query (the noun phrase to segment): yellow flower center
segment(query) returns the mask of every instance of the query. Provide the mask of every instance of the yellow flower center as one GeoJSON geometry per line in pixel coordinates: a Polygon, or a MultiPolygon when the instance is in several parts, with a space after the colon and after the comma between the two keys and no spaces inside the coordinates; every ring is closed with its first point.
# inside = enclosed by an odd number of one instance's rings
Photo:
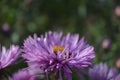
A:
{"type": "Polygon", "coordinates": [[[58,51],[62,52],[63,51],[65,47],[61,46],[52,46],[52,48],[55,54],[56,53],[57,55],[58,51]]]}

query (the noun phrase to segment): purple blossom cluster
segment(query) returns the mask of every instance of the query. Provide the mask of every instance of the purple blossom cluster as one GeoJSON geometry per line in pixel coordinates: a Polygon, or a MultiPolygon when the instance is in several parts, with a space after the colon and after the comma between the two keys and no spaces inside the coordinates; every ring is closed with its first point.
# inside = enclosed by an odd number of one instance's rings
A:
{"type": "Polygon", "coordinates": [[[23,46],[21,49],[20,47],[15,45],[11,45],[10,49],[6,49],[5,47],[2,47],[0,54],[0,76],[3,75],[2,72],[5,68],[15,64],[16,61],[17,63],[17,59],[21,58],[29,65],[26,67],[21,69],[17,72],[16,72],[11,76],[10,74],[7,79],[8,80],[44,80],[42,79],[49,80],[73,80],[72,75],[73,74],[75,73],[77,75],[81,78],[82,74],[87,73],[87,69],[90,68],[89,73],[88,71],[90,79],[93,80],[119,80],[120,77],[115,69],[109,69],[106,64],[100,63],[102,64],[96,65],[92,68],[93,64],[93,59],[95,58],[95,54],[94,47],[88,44],[84,37],[80,39],[79,38],[79,34],[75,34],[73,35],[69,33],[67,35],[63,35],[63,33],[61,32],[53,32],[49,31],[43,35],[37,36],[36,34],[32,37],[30,36],[26,39],[25,40],[23,44],[23,46]]]}

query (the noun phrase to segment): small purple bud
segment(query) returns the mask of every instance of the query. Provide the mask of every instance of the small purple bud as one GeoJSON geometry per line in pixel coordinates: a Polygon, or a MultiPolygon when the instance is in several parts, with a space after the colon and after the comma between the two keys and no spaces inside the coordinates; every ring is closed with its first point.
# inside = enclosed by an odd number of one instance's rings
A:
{"type": "Polygon", "coordinates": [[[120,58],[116,60],[116,67],[119,68],[120,68],[120,58]]]}
{"type": "Polygon", "coordinates": [[[116,6],[115,10],[115,14],[116,16],[120,17],[120,6],[116,6]]]}
{"type": "Polygon", "coordinates": [[[2,29],[3,31],[8,32],[10,30],[10,26],[9,25],[5,23],[4,25],[3,23],[2,29]]]}
{"type": "Polygon", "coordinates": [[[11,34],[12,30],[9,25],[9,24],[6,23],[2,25],[1,28],[1,32],[5,35],[7,36],[11,34]]]}
{"type": "Polygon", "coordinates": [[[107,49],[110,48],[111,44],[111,40],[109,39],[104,39],[102,43],[102,47],[103,49],[107,49]]]}

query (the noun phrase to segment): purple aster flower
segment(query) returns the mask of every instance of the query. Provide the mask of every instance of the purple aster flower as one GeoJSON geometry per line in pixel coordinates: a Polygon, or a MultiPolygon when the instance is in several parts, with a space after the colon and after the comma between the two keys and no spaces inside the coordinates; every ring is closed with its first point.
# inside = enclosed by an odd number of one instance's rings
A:
{"type": "Polygon", "coordinates": [[[11,48],[7,50],[5,47],[2,47],[2,49],[0,53],[0,70],[10,65],[18,58],[20,51],[18,46],[13,45],[10,47],[11,48]]]}
{"type": "Polygon", "coordinates": [[[91,69],[89,71],[89,75],[91,79],[92,80],[119,80],[120,78],[120,73],[118,76],[118,73],[116,69],[114,68],[108,68],[107,64],[103,63],[99,63],[101,64],[96,65],[91,69]]]}
{"type": "Polygon", "coordinates": [[[9,80],[35,80],[35,78],[30,72],[28,69],[23,69],[19,71],[12,76],[12,78],[9,77],[9,80]]]}
{"type": "Polygon", "coordinates": [[[72,80],[71,73],[72,75],[72,71],[75,71],[79,76],[81,71],[84,72],[84,68],[86,67],[90,67],[92,64],[92,60],[95,56],[94,48],[88,44],[87,43],[83,37],[80,41],[79,39],[79,35],[77,34],[72,35],[69,33],[65,36],[62,35],[62,31],[61,33],[53,32],[49,32],[45,34],[45,38],[42,34],[41,37],[37,37],[35,34],[33,38],[31,36],[26,39],[24,43],[24,49],[25,55],[24,53],[23,57],[28,60],[27,61],[30,65],[35,64],[39,65],[40,67],[47,76],[49,75],[52,71],[54,75],[59,75],[59,80],[63,80],[61,79],[66,78],[69,80],[72,80]]]}

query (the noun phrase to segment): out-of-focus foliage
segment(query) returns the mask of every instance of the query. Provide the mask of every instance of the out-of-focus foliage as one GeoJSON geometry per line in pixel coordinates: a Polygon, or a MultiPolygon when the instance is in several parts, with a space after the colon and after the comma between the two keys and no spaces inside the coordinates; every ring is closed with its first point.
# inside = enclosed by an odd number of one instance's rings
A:
{"type": "Polygon", "coordinates": [[[102,62],[100,61],[105,62],[109,64],[109,66],[115,66],[120,69],[120,60],[118,60],[120,57],[120,6],[120,1],[118,0],[0,0],[0,44],[3,45],[8,46],[13,43],[16,44],[23,45],[23,42],[25,38],[36,33],[39,35],[45,33],[45,32],[50,30],[55,31],[62,31],[65,33],[69,32],[74,33],[78,33],[82,36],[85,36],[89,43],[93,45],[94,45],[96,52],[96,57],[95,62],[97,63],[102,62]]]}

